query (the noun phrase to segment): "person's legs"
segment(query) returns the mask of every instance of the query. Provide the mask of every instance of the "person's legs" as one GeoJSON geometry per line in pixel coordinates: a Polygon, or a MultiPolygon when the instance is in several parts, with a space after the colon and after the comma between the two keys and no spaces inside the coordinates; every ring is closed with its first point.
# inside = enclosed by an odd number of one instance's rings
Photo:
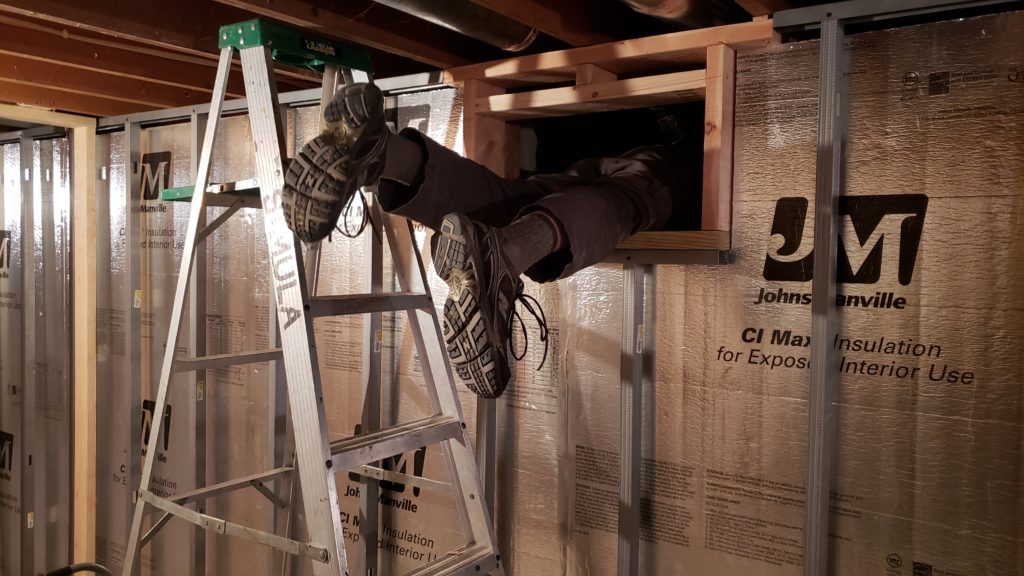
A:
{"type": "Polygon", "coordinates": [[[584,182],[583,178],[572,174],[526,179],[507,179],[499,176],[487,168],[454,152],[414,129],[405,129],[389,141],[384,169],[375,196],[385,211],[415,220],[434,230],[438,230],[444,215],[454,212],[463,213],[488,226],[503,226],[509,224],[519,212],[527,206],[573,182],[584,182]],[[414,176],[409,166],[416,162],[412,158],[419,160],[418,171],[414,176]]]}
{"type": "Polygon", "coordinates": [[[573,182],[583,182],[582,176],[569,173],[526,180],[502,178],[473,161],[462,157],[415,130],[405,129],[397,135],[389,133],[384,124],[383,97],[378,87],[368,84],[345,86],[325,110],[326,130],[301,148],[286,172],[282,200],[286,221],[304,242],[320,241],[332,232],[342,210],[359,188],[377,183],[376,198],[385,210],[417,221],[436,230],[445,214],[460,211],[489,226],[505,226],[527,205],[573,182]]]}
{"type": "Polygon", "coordinates": [[[577,164],[575,168],[596,176],[586,183],[568,186],[541,198],[524,209],[520,217],[541,210],[559,223],[565,237],[558,249],[527,268],[524,273],[535,281],[542,282],[563,278],[605,259],[618,243],[639,231],[659,229],[665,225],[673,211],[675,198],[693,188],[692,180],[683,173],[681,150],[673,147],[651,147],[632,151],[622,157],[585,160],[577,164]]]}
{"type": "MultiPolygon", "coordinates": [[[[607,258],[617,243],[637,231],[656,228],[667,222],[673,205],[670,187],[682,184],[683,177],[673,175],[674,149],[649,149],[633,151],[623,158],[588,160],[574,165],[566,186],[549,185],[551,191],[525,207],[509,225],[495,229],[458,212],[444,217],[432,253],[436,272],[450,285],[444,310],[443,331],[453,368],[468,387],[481,396],[492,398],[501,395],[511,377],[511,336],[516,302],[524,299],[521,273],[542,282],[564,277],[607,258]]],[[[527,301],[524,307],[537,318],[546,358],[546,325],[542,311],[527,301]]]]}
{"type": "MultiPolygon", "coordinates": [[[[357,188],[378,182],[376,196],[383,209],[418,221],[438,231],[433,238],[434,269],[451,287],[444,313],[444,334],[454,369],[471,389],[484,397],[500,396],[510,377],[508,354],[515,302],[523,298],[522,273],[540,282],[558,279],[604,259],[619,241],[639,230],[656,227],[666,222],[673,207],[669,190],[683,180],[674,166],[671,149],[636,150],[622,158],[583,160],[561,174],[514,180],[501,178],[483,166],[462,157],[412,129],[393,136],[382,130],[383,100],[375,86],[359,85],[346,88],[325,112],[325,119],[337,126],[305,145],[289,168],[282,199],[287,223],[306,242],[328,236],[341,210],[357,188]]],[[[527,305],[542,325],[542,341],[546,339],[543,315],[527,305]]]]}

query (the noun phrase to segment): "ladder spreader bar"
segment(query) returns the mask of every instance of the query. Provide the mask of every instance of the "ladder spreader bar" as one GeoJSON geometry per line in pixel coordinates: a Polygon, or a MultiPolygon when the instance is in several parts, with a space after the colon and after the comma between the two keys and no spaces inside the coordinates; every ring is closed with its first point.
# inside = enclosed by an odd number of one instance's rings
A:
{"type": "Polygon", "coordinates": [[[296,541],[195,511],[158,496],[146,490],[141,490],[139,498],[155,507],[203,528],[217,533],[241,538],[280,550],[293,555],[308,557],[320,562],[326,563],[329,559],[328,549],[315,544],[296,541]]]}
{"type": "Polygon", "coordinates": [[[168,497],[170,501],[180,504],[186,504],[191,501],[200,498],[207,498],[278,478],[293,471],[293,467],[285,466],[267,471],[207,486],[168,497]]]}
{"type": "Polygon", "coordinates": [[[280,348],[266,350],[229,354],[212,355],[197,357],[180,357],[175,359],[174,372],[182,372],[227,367],[235,365],[265,362],[282,360],[283,356],[280,348]]]}

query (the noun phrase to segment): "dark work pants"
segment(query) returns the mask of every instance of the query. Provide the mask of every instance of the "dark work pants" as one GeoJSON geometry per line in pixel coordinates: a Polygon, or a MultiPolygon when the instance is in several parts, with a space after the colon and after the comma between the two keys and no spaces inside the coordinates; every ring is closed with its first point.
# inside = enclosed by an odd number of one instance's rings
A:
{"type": "Polygon", "coordinates": [[[690,196],[695,184],[680,168],[688,163],[678,156],[682,151],[670,146],[640,148],[620,157],[582,160],[565,172],[522,179],[504,179],[474,161],[462,157],[415,130],[402,130],[401,136],[421,142],[425,153],[424,178],[419,187],[410,194],[407,187],[386,179],[380,181],[377,197],[385,210],[417,221],[436,230],[447,213],[460,212],[481,223],[495,227],[505,226],[519,216],[538,210],[545,210],[561,223],[567,238],[567,249],[544,258],[525,273],[532,279],[541,282],[559,279],[605,259],[619,242],[638,231],[663,228],[673,211],[673,196],[690,196]]]}

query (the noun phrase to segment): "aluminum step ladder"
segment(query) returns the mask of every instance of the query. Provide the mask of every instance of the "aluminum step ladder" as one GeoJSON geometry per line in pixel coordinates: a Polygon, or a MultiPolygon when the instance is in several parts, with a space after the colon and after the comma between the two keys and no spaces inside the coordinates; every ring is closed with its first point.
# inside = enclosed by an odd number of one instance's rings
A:
{"type": "MultiPolygon", "coordinates": [[[[129,538],[122,574],[133,575],[142,548],[174,516],[206,530],[243,538],[286,553],[310,558],[315,576],[349,576],[335,475],[350,472],[360,473],[364,479],[405,480],[405,476],[379,468],[375,462],[437,443],[441,445],[458,516],[468,543],[408,573],[414,575],[503,574],[502,563],[442,337],[424,266],[408,220],[373,210],[391,249],[400,292],[382,292],[375,281],[372,293],[310,297],[319,263],[319,246],[310,247],[311,270],[305,270],[300,243],[285,224],[280,197],[284,179],[285,157],[283,121],[273,74],[273,61],[324,70],[323,104],[328,103],[336,90],[339,72],[347,81],[368,79],[369,61],[365,53],[325,38],[314,37],[267,21],[253,20],[221,27],[219,34],[220,59],[194,187],[164,191],[164,200],[191,200],[191,209],[151,426],[129,538]],[[150,488],[171,377],[175,373],[265,361],[283,362],[290,416],[287,434],[294,451],[281,467],[167,497],[158,496],[150,488]],[[348,314],[378,314],[387,310],[407,313],[434,415],[376,431],[371,422],[364,434],[338,441],[329,441],[312,318],[348,314]],[[240,208],[262,208],[279,330],[266,350],[230,355],[176,356],[183,311],[199,243],[240,208]],[[256,181],[212,185],[209,181],[211,159],[234,53],[240,55],[256,157],[256,181]],[[302,542],[205,514],[188,506],[217,495],[251,487],[279,505],[292,500],[295,484],[299,484],[310,542],[302,542]],[[206,207],[228,207],[204,228],[206,207]],[[164,513],[142,533],[148,507],[164,513]],[[299,483],[290,482],[296,471],[299,483]],[[267,485],[276,481],[276,491],[267,485]]],[[[377,574],[376,562],[367,562],[367,574],[377,574]]],[[[376,537],[366,545],[376,549],[376,537]]]]}

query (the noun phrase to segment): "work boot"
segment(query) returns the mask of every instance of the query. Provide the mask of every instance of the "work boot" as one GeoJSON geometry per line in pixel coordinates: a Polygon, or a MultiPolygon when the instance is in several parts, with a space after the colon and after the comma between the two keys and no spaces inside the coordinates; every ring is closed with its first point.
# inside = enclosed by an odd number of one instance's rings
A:
{"type": "Polygon", "coordinates": [[[513,318],[519,318],[514,305],[520,300],[541,324],[541,339],[545,344],[545,358],[547,349],[547,329],[542,310],[538,313],[523,294],[523,282],[513,273],[497,239],[495,230],[473,221],[462,214],[454,213],[446,216],[432,241],[433,260],[436,272],[449,285],[449,292],[444,308],[443,331],[447,352],[456,375],[471,391],[484,398],[496,398],[502,394],[511,378],[509,355],[521,359],[511,348],[511,333],[513,318]]]}
{"type": "Polygon", "coordinates": [[[334,229],[339,216],[357,190],[378,181],[383,168],[388,131],[384,121],[384,101],[380,89],[372,84],[344,85],[323,112],[326,126],[323,132],[303,146],[288,167],[282,192],[282,206],[287,225],[305,242],[317,242],[328,236],[334,229]]]}

